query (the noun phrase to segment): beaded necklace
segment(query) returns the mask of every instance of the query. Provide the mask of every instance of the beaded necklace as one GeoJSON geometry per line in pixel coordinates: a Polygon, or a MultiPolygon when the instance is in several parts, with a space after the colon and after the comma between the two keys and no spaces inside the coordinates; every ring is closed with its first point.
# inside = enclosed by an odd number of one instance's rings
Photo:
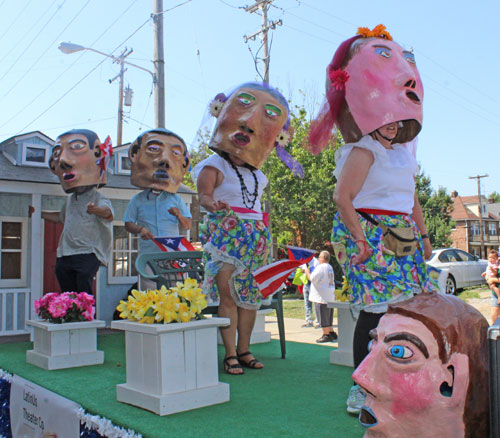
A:
{"type": "Polygon", "coordinates": [[[255,170],[249,169],[253,176],[255,183],[255,188],[253,193],[250,192],[246,186],[242,175],[239,171],[237,167],[232,162],[229,158],[227,160],[231,166],[235,171],[239,180],[241,189],[243,204],[249,209],[253,209],[257,200],[258,196],[258,180],[256,175],[255,170]]]}

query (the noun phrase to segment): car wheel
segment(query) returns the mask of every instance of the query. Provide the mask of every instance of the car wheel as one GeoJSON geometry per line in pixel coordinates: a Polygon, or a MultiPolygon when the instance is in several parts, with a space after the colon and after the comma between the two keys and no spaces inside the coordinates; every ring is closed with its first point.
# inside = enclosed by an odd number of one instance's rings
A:
{"type": "Polygon", "coordinates": [[[446,294],[455,295],[456,293],[456,284],[454,279],[453,276],[449,275],[446,280],[446,286],[445,290],[446,294]]]}

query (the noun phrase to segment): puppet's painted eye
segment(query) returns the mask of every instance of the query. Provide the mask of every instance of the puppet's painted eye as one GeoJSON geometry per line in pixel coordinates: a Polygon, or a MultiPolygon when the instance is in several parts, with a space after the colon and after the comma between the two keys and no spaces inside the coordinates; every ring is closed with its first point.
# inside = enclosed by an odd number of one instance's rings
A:
{"type": "Polygon", "coordinates": [[[400,345],[392,345],[388,350],[388,355],[394,358],[399,359],[408,359],[412,357],[413,355],[413,351],[408,347],[400,345]]]}
{"type": "Polygon", "coordinates": [[[375,49],[375,53],[387,58],[390,58],[392,55],[391,51],[382,47],[376,47],[375,49]]]}

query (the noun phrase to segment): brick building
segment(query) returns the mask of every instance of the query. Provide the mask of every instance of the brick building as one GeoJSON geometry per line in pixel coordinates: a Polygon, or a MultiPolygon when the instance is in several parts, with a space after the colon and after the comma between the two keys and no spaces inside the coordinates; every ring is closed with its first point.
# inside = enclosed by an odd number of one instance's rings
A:
{"type": "Polygon", "coordinates": [[[451,194],[453,201],[453,209],[451,216],[456,224],[455,228],[451,231],[452,246],[466,251],[485,259],[488,249],[499,249],[500,203],[494,203],[482,196],[480,204],[478,196],[459,196],[457,191],[453,191],[451,194]],[[485,251],[481,254],[481,239],[480,218],[483,226],[483,239],[485,251]]]}

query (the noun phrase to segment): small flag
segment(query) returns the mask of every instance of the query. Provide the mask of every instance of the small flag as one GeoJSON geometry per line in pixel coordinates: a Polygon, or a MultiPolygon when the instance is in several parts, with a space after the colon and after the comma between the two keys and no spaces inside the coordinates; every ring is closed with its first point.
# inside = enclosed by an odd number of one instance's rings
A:
{"type": "Polygon", "coordinates": [[[100,168],[100,172],[101,176],[107,169],[109,165],[110,160],[113,153],[113,149],[111,139],[108,135],[103,144],[98,145],[101,152],[101,156],[96,162],[100,168]]]}
{"type": "Polygon", "coordinates": [[[156,245],[164,252],[181,251],[194,251],[196,250],[192,244],[183,236],[178,236],[174,237],[155,237],[153,240],[156,245]]]}
{"type": "Polygon", "coordinates": [[[289,246],[288,251],[289,259],[283,259],[262,267],[253,272],[254,277],[264,298],[277,291],[282,284],[288,277],[290,273],[297,269],[301,265],[308,263],[312,260],[316,252],[313,250],[289,246]]]}

